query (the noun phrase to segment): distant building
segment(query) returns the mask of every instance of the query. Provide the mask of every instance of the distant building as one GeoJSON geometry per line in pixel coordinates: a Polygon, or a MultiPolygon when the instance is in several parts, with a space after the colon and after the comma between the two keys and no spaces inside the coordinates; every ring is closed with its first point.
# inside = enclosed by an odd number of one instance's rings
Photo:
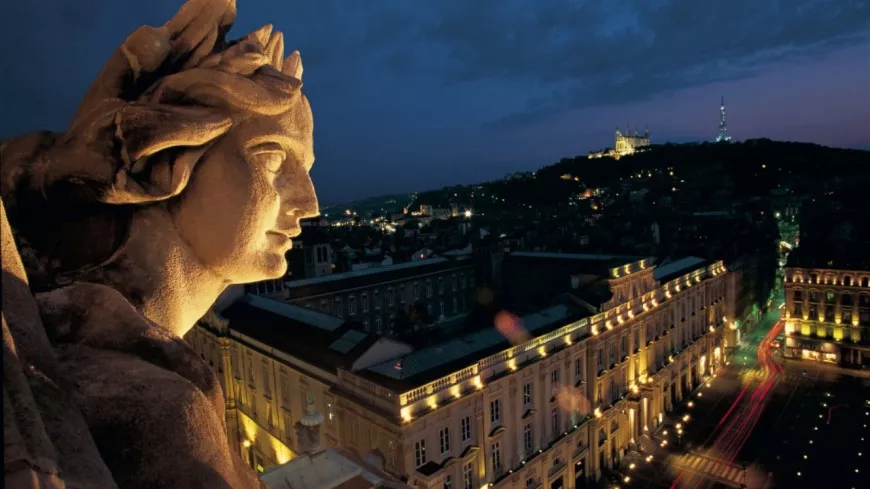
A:
{"type": "Polygon", "coordinates": [[[289,281],[283,284],[282,293],[272,296],[278,299],[342,318],[353,319],[361,323],[366,331],[387,335],[394,330],[398,317],[413,308],[418,308],[430,318],[449,317],[467,313],[471,308],[474,300],[475,282],[475,261],[468,256],[458,256],[454,258],[429,258],[388,266],[379,266],[303,280],[289,281]]]}
{"type": "Polygon", "coordinates": [[[845,368],[870,368],[870,251],[870,211],[865,204],[864,195],[856,195],[854,200],[840,200],[836,197],[805,202],[800,213],[800,243],[788,256],[783,276],[786,301],[783,316],[786,322],[783,354],[787,358],[826,363],[845,368]]]}
{"type": "MultiPolygon", "coordinates": [[[[722,262],[688,257],[659,267],[644,259],[626,261],[614,256],[599,261],[571,255],[525,253],[521,260],[548,265],[551,279],[560,282],[553,305],[518,317],[504,316],[492,326],[413,346],[353,329],[353,322],[271,299],[250,295],[197,326],[187,339],[223,376],[231,447],[262,470],[285,462],[288,478],[312,464],[348,466],[341,458],[383,460],[383,471],[417,489],[597,488],[597,484],[608,472],[646,455],[631,450],[654,443],[649,435],[663,425],[665,415],[673,411],[726,360],[723,329],[725,271],[722,262]],[[323,414],[324,446],[348,450],[320,462],[306,450],[306,439],[293,426],[311,424],[303,400],[323,414]],[[575,267],[560,275],[557,268],[567,262],[575,267]]],[[[278,476],[268,474],[270,487],[284,489],[278,476]]]]}
{"type": "Polygon", "coordinates": [[[828,262],[807,263],[800,259],[792,259],[799,252],[794,252],[785,271],[785,286],[786,302],[784,316],[786,322],[783,354],[785,358],[825,363],[846,368],[870,368],[870,267],[828,262]]]}
{"type": "Polygon", "coordinates": [[[650,145],[650,134],[647,128],[642,135],[636,129],[632,133],[628,126],[623,134],[617,127],[614,138],[614,147],[599,151],[589,153],[588,158],[592,159],[597,158],[608,157],[616,159],[635,153],[650,145]]]}

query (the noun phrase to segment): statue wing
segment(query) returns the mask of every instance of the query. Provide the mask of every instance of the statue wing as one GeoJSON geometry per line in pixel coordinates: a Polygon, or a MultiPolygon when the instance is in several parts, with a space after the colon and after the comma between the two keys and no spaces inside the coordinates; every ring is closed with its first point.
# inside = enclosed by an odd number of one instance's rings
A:
{"type": "Polygon", "coordinates": [[[42,324],[36,303],[30,291],[25,272],[7,218],[5,208],[0,200],[0,234],[2,238],[2,312],[3,358],[3,407],[5,487],[58,489],[84,487],[118,488],[99,454],[81,414],[73,405],[66,393],[56,357],[42,324]]]}

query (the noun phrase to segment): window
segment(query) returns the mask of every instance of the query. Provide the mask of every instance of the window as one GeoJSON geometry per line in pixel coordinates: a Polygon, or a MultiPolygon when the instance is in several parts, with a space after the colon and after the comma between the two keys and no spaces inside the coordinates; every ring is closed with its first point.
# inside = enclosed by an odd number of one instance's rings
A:
{"type": "Polygon", "coordinates": [[[457,281],[456,276],[457,275],[453,274],[452,279],[452,290],[455,292],[457,289],[457,281]]]}
{"type": "Polygon", "coordinates": [[[330,426],[334,423],[335,415],[333,406],[331,403],[327,403],[327,419],[330,426]]]}
{"type": "Polygon", "coordinates": [[[356,313],[356,297],[354,296],[349,296],[348,299],[348,314],[351,315],[355,315],[356,313]]]}
{"type": "Polygon", "coordinates": [[[406,301],[405,294],[405,290],[404,286],[400,286],[398,290],[400,304],[405,304],[405,299],[406,301]]]}
{"type": "Polygon", "coordinates": [[[452,489],[452,477],[448,474],[446,474],[444,480],[444,489],[452,489]]]}
{"type": "Polygon", "coordinates": [[[387,306],[391,308],[394,304],[394,298],[392,288],[388,288],[387,291],[386,295],[387,299],[387,306]]]}
{"type": "Polygon", "coordinates": [[[458,312],[457,298],[453,297],[452,301],[453,309],[453,314],[459,313],[458,312]]]}
{"type": "Polygon", "coordinates": [[[500,442],[496,442],[492,444],[492,465],[493,471],[496,475],[500,475],[502,471],[502,465],[500,447],[500,442]]]}
{"type": "Polygon", "coordinates": [[[471,438],[471,428],[470,417],[465,417],[461,419],[460,427],[461,437],[461,442],[468,442],[471,438]]]}
{"type": "Polygon", "coordinates": [[[368,312],[369,308],[368,294],[364,292],[361,296],[361,304],[362,312],[364,313],[368,312]]]}
{"type": "Polygon", "coordinates": [[[831,303],[833,303],[835,300],[835,296],[834,292],[830,291],[829,291],[827,292],[826,293],[826,302],[831,303]]]}
{"type": "Polygon", "coordinates": [[[551,425],[553,435],[555,436],[559,433],[560,427],[559,412],[557,407],[553,407],[551,413],[551,417],[552,427],[551,425]]]}
{"type": "Polygon", "coordinates": [[[438,280],[438,292],[439,294],[443,294],[444,290],[443,277],[439,277],[438,280]]]}
{"type": "Polygon", "coordinates": [[[826,306],[825,307],[825,319],[824,317],[825,322],[834,322],[834,315],[835,309],[833,305],[828,305],[826,306]]]}
{"type": "Polygon", "coordinates": [[[439,431],[440,450],[442,455],[446,453],[450,450],[449,429],[447,426],[439,431]]]}
{"type": "Polygon", "coordinates": [[[463,489],[473,489],[473,467],[472,463],[468,463],[463,466],[463,489]]]}
{"type": "Polygon", "coordinates": [[[328,313],[328,300],[324,299],[320,301],[320,308],[321,312],[326,313],[328,313]]]}
{"type": "Polygon", "coordinates": [[[527,407],[532,405],[532,387],[530,383],[528,383],[523,386],[523,405],[527,407]]]}
{"type": "Polygon", "coordinates": [[[554,369],[551,373],[551,388],[554,390],[558,388],[559,377],[558,373],[558,369],[554,369]]]}
{"type": "Polygon", "coordinates": [[[621,339],[621,346],[620,355],[619,359],[624,358],[628,355],[628,340],[627,335],[623,335],[621,339]]]}
{"type": "Polygon", "coordinates": [[[432,296],[432,284],[431,279],[427,279],[426,284],[426,297],[429,298],[432,296]]]}
{"type": "Polygon", "coordinates": [[[379,314],[375,317],[375,321],[376,333],[381,334],[383,329],[382,318],[380,314],[379,314]]]}
{"type": "Polygon", "coordinates": [[[335,315],[339,317],[343,317],[342,301],[341,297],[337,297],[334,299],[335,305],[335,315]]]}
{"type": "Polygon", "coordinates": [[[425,440],[420,440],[415,443],[415,466],[418,468],[427,463],[427,459],[426,450],[426,445],[425,440]]]}
{"type": "Polygon", "coordinates": [[[235,349],[232,350],[231,358],[234,377],[237,379],[241,379],[240,366],[240,361],[238,351],[235,349]]]}
{"type": "Polygon", "coordinates": [[[262,366],[263,381],[264,395],[267,397],[271,398],[271,386],[269,372],[270,374],[270,366],[268,362],[264,360],[262,366]]]}
{"type": "Polygon", "coordinates": [[[527,423],[524,427],[523,437],[524,443],[524,449],[527,454],[533,450],[533,446],[532,425],[527,423]]]}
{"type": "Polygon", "coordinates": [[[609,364],[612,365],[616,363],[616,347],[615,343],[611,342],[609,352],[609,364]]]}
{"type": "Polygon", "coordinates": [[[293,424],[290,416],[288,413],[284,413],[282,417],[283,417],[284,429],[284,438],[289,441],[292,441],[293,428],[293,424]]]}
{"type": "Polygon", "coordinates": [[[802,291],[800,290],[795,290],[793,295],[795,301],[801,301],[803,300],[802,295],[802,291]]]}
{"type": "Polygon", "coordinates": [[[583,371],[582,358],[577,358],[574,363],[574,367],[575,383],[579,382],[583,380],[583,371]]]}
{"type": "Polygon", "coordinates": [[[281,398],[282,406],[289,409],[290,405],[290,392],[289,379],[283,376],[282,375],[281,384],[281,398]]]}
{"type": "Polygon", "coordinates": [[[841,304],[844,306],[849,306],[853,305],[852,295],[847,293],[841,296],[841,304]]]}
{"type": "Polygon", "coordinates": [[[603,359],[603,350],[598,350],[597,353],[597,366],[599,373],[604,370],[603,359]]]}
{"type": "Polygon", "coordinates": [[[496,424],[500,422],[500,400],[497,399],[492,401],[491,402],[490,406],[491,410],[490,412],[491,416],[491,423],[496,424]]]}
{"type": "Polygon", "coordinates": [[[415,282],[413,285],[413,297],[416,302],[417,299],[418,301],[420,297],[419,290],[419,284],[415,282]]]}
{"type": "Polygon", "coordinates": [[[374,291],[374,304],[375,310],[380,310],[381,306],[381,301],[380,292],[379,288],[374,291]]]}
{"type": "Polygon", "coordinates": [[[443,301],[439,301],[439,317],[445,315],[444,303],[443,301]]]}

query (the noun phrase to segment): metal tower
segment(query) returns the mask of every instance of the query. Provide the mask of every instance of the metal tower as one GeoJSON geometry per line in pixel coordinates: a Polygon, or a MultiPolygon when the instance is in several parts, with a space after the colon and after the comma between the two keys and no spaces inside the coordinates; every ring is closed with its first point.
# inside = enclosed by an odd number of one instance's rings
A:
{"type": "Polygon", "coordinates": [[[731,139],[727,132],[726,113],[724,101],[724,95],[721,100],[720,109],[720,114],[719,133],[716,138],[716,142],[729,142],[731,139]]]}

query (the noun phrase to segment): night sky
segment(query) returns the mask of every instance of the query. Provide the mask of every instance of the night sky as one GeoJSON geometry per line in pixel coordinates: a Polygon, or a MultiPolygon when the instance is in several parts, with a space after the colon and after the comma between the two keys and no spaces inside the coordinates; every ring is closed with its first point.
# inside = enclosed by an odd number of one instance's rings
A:
{"type": "MultiPolygon", "coordinates": [[[[312,173],[323,203],[391,192],[406,192],[499,178],[510,172],[532,170],[561,159],[612,145],[615,126],[650,127],[653,142],[713,139],[717,132],[719,99],[725,95],[730,133],[737,140],[759,137],[813,142],[840,147],[870,148],[870,0],[335,0],[238,0],[239,16],[229,37],[236,38],[268,22],[284,32],[286,50],[300,49],[305,67],[305,89],[314,109],[317,162],[312,173]]],[[[181,0],[33,0],[6,2],[0,21],[3,67],[0,83],[0,139],[35,129],[63,130],[90,82],[117,45],[140,24],[161,25],[179,8],[181,0]]]]}

